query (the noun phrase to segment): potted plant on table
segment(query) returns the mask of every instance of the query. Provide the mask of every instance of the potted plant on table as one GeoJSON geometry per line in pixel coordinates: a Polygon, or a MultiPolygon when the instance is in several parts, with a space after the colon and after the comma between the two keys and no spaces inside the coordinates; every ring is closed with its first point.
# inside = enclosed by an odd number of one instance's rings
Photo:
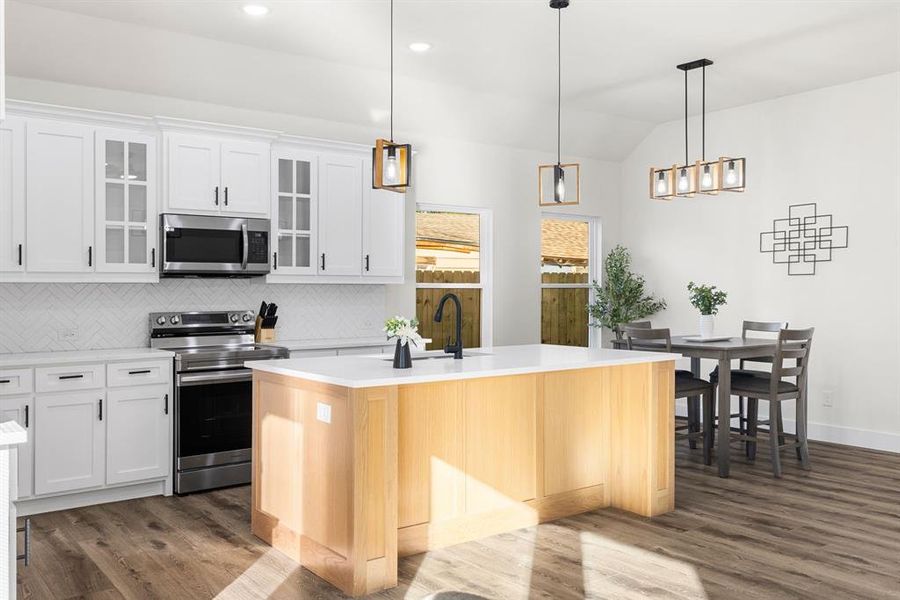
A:
{"type": "Polygon", "coordinates": [[[592,326],[608,328],[613,331],[617,339],[622,339],[622,325],[648,317],[666,308],[666,301],[645,292],[645,281],[643,277],[632,272],[630,267],[631,259],[629,250],[618,244],[607,256],[604,263],[604,282],[602,286],[597,281],[593,282],[595,300],[587,307],[592,326]]]}
{"type": "Polygon", "coordinates": [[[419,323],[417,319],[409,319],[399,316],[386,319],[384,329],[389,339],[397,339],[393,361],[393,368],[411,368],[412,364],[410,348],[410,343],[414,344],[418,347],[423,340],[417,331],[417,327],[419,323]]]}
{"type": "Polygon", "coordinates": [[[726,304],[727,296],[726,292],[718,289],[715,285],[711,286],[703,284],[698,285],[691,281],[687,287],[690,294],[690,301],[692,305],[700,311],[700,338],[711,338],[714,334],[714,317],[718,312],[719,307],[726,304]]]}

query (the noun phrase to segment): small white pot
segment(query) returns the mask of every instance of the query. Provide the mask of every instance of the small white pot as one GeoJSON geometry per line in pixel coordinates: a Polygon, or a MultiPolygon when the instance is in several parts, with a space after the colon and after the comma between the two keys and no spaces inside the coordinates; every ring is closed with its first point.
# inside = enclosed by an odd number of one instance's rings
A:
{"type": "Polygon", "coordinates": [[[705,315],[701,314],[699,322],[700,332],[700,337],[706,338],[710,338],[714,336],[714,315],[705,315]]]}

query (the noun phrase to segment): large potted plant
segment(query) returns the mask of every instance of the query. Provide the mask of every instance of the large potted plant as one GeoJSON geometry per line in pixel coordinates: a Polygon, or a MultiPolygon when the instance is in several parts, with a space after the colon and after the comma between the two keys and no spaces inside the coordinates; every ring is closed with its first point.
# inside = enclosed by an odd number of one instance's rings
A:
{"type": "Polygon", "coordinates": [[[665,300],[656,298],[645,291],[645,278],[631,271],[631,259],[629,251],[622,245],[618,245],[608,253],[604,263],[604,281],[602,287],[597,281],[593,281],[594,301],[587,307],[592,326],[607,328],[614,332],[617,339],[622,339],[622,326],[633,321],[646,318],[666,308],[665,300]]]}
{"type": "Polygon", "coordinates": [[[692,305],[700,311],[700,338],[711,338],[714,334],[714,317],[718,312],[719,307],[727,303],[727,292],[720,290],[715,286],[710,286],[703,284],[698,285],[691,281],[687,287],[690,294],[690,301],[692,305]]]}

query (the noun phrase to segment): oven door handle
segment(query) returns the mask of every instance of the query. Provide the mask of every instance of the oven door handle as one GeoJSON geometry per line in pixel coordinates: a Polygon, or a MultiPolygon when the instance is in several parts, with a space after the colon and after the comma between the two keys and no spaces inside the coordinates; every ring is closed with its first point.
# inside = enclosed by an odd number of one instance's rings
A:
{"type": "Polygon", "coordinates": [[[246,222],[241,225],[243,246],[242,257],[242,270],[246,270],[248,262],[248,247],[249,243],[248,226],[246,222]]]}
{"type": "Polygon", "coordinates": [[[212,384],[252,381],[252,369],[235,369],[237,370],[216,371],[201,373],[179,374],[176,377],[176,387],[183,387],[212,384]]]}

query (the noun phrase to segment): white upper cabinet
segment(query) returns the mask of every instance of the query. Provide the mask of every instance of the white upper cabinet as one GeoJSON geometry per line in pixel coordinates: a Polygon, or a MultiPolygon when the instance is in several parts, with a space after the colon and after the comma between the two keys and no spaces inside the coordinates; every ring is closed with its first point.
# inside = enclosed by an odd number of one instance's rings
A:
{"type": "Polygon", "coordinates": [[[167,158],[167,211],[172,212],[186,211],[213,214],[236,214],[262,216],[269,215],[269,165],[270,147],[268,143],[244,141],[225,141],[212,137],[173,133],[166,136],[167,158]]]}
{"type": "Polygon", "coordinates": [[[22,271],[24,266],[25,236],[25,124],[23,120],[9,118],[0,123],[0,271],[22,271]]]}
{"type": "Polygon", "coordinates": [[[273,253],[272,274],[314,275],[317,269],[316,260],[318,245],[317,237],[318,227],[318,189],[317,158],[313,153],[298,151],[279,151],[274,153],[272,166],[274,198],[272,209],[273,253]]]}
{"type": "Polygon", "coordinates": [[[51,121],[29,120],[27,124],[26,152],[27,156],[26,207],[27,244],[25,261],[28,272],[89,272],[94,270],[93,213],[94,204],[93,167],[93,129],[87,126],[51,121]]]}
{"type": "Polygon", "coordinates": [[[363,276],[375,278],[380,277],[402,277],[403,275],[405,207],[405,195],[380,189],[369,189],[364,196],[363,205],[363,276]]]}
{"type": "Polygon", "coordinates": [[[96,155],[96,222],[97,270],[103,272],[153,273],[156,269],[157,210],[156,203],[155,137],[122,131],[101,130],[96,133],[95,151],[96,155]]]}
{"type": "Polygon", "coordinates": [[[222,198],[221,207],[223,212],[232,213],[268,214],[269,167],[270,145],[265,143],[235,142],[223,142],[221,146],[221,170],[222,198]]]}
{"type": "Polygon", "coordinates": [[[217,212],[220,204],[220,145],[218,141],[208,138],[177,134],[167,135],[168,163],[168,208],[173,211],[181,210],[217,212]]]}
{"type": "Polygon", "coordinates": [[[322,275],[341,276],[360,276],[362,269],[361,261],[362,237],[362,196],[363,186],[367,179],[363,177],[363,168],[364,160],[360,157],[340,155],[321,155],[319,159],[319,200],[318,204],[319,224],[318,273],[322,275]]]}

